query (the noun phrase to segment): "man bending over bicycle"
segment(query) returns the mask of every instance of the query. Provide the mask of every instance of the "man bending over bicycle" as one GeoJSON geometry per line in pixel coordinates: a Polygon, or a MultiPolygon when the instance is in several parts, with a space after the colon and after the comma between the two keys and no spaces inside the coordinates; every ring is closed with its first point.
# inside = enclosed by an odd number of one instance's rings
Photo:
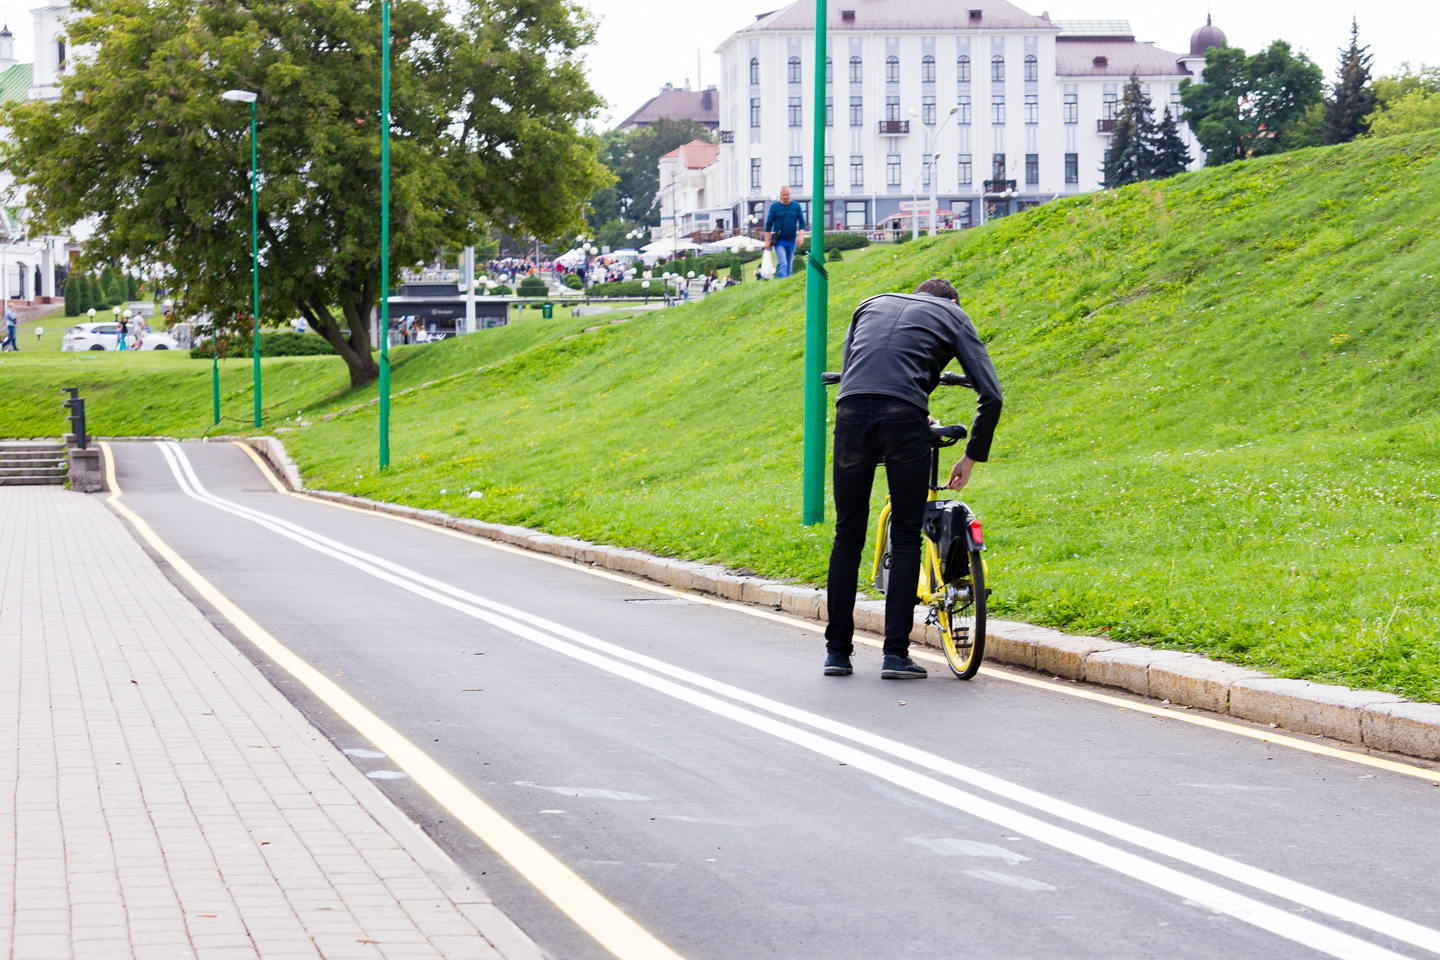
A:
{"type": "Polygon", "coordinates": [[[827,579],[828,609],[826,675],[851,675],[857,577],[868,524],[868,509],[876,465],[884,460],[891,501],[891,569],[886,599],[883,679],[924,678],[927,672],[908,656],[921,556],[921,536],[933,440],[929,429],[928,400],[949,360],[956,358],[980,395],[966,450],[949,475],[948,488],[959,491],[970,480],[975,464],[986,460],[1002,405],[1002,391],[987,351],[967,314],[958,305],[958,294],[950,282],[936,277],[923,283],[911,294],[882,294],[866,300],[855,310],[845,342],[842,373],[836,404],[833,481],[836,527],[827,579]]]}

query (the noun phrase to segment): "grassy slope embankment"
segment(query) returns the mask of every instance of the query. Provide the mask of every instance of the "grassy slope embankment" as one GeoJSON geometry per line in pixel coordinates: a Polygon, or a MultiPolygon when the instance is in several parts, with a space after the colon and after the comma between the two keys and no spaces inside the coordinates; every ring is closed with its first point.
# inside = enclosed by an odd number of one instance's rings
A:
{"type": "MultiPolygon", "coordinates": [[[[874,250],[832,269],[831,366],[835,366],[850,309],[862,297],[942,274],[955,280],[996,361],[1008,398],[994,453],[966,496],[987,522],[995,608],[1026,620],[1202,652],[1286,674],[1394,690],[1415,698],[1440,700],[1440,437],[1436,276],[1440,255],[1440,138],[1430,134],[1307,151],[1052,204],[963,235],[874,250]]],[[[319,415],[369,398],[328,393],[344,382],[331,359],[267,362],[267,390],[291,390],[277,417],[302,408],[315,425],[286,436],[310,484],[821,582],[830,531],[798,526],[803,281],[738,287],[709,301],[572,336],[586,321],[556,318],[397,354],[397,388],[438,381],[396,400],[390,472],[374,470],[374,407],[318,423],[319,415]]],[[[208,422],[208,392],[196,417],[160,402],[165,359],[147,396],[114,394],[173,417],[146,427],[136,412],[123,432],[200,433],[208,422]]],[[[35,423],[23,395],[32,379],[0,364],[0,434],[35,423]]],[[[229,369],[227,415],[246,415],[248,366],[229,369]]],[[[933,401],[942,417],[970,403],[958,394],[933,401]]]]}

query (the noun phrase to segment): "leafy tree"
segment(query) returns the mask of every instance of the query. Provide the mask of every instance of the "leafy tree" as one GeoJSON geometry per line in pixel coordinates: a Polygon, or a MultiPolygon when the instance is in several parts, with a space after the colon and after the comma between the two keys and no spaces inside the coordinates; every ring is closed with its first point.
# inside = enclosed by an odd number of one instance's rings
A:
{"type": "Polygon", "coordinates": [[[1388,136],[1440,128],[1440,94],[1422,89],[1416,89],[1391,102],[1383,109],[1371,114],[1369,121],[1369,132],[1375,136],[1388,136]]]}
{"type": "Polygon", "coordinates": [[[80,297],[80,285],[75,275],[71,274],[66,280],[64,287],[64,316],[73,317],[80,315],[85,311],[79,307],[80,297]]]}
{"type": "Polygon", "coordinates": [[[1179,132],[1178,122],[1167,106],[1157,130],[1153,150],[1153,165],[1151,169],[1151,176],[1156,179],[1172,176],[1186,171],[1192,159],[1184,141],[1179,132]]]}
{"type": "MultiPolygon", "coordinates": [[[[379,296],[381,3],[346,0],[247,0],[83,0],[67,27],[71,43],[95,52],[73,64],[56,103],[24,102],[6,106],[0,122],[14,131],[0,157],[27,192],[38,226],[58,232],[89,217],[98,221],[91,252],[103,258],[161,264],[187,283],[187,311],[230,317],[250,314],[250,130],[246,110],[218,98],[226,87],[257,91],[261,309],[272,321],[299,314],[341,354],[357,387],[377,376],[368,327],[379,296]]],[[[576,224],[590,195],[607,181],[591,140],[576,129],[601,103],[588,84],[579,51],[594,39],[594,24],[569,0],[395,0],[392,5],[391,281],[401,265],[426,257],[439,246],[477,241],[496,226],[515,233],[552,237],[576,224]]]]}
{"type": "Polygon", "coordinates": [[[1116,122],[1104,160],[1102,184],[1107,187],[1117,187],[1150,178],[1157,159],[1154,153],[1156,131],[1151,103],[1144,93],[1137,76],[1132,74],[1124,89],[1116,122]]]}
{"type": "Polygon", "coordinates": [[[1324,118],[1324,139],[1327,144],[1347,143],[1368,131],[1368,117],[1374,109],[1377,99],[1375,91],[1370,85],[1370,66],[1372,59],[1368,46],[1361,47],[1358,43],[1358,21],[1353,17],[1349,48],[1341,51],[1332,97],[1326,100],[1324,118]]]}
{"type": "Polygon", "coordinates": [[[1313,105],[1323,99],[1323,73],[1304,54],[1293,55],[1287,42],[1277,40],[1266,50],[1247,57],[1243,50],[1231,47],[1209,49],[1201,82],[1182,81],[1182,102],[1187,112],[1187,121],[1207,153],[1207,161],[1214,166],[1247,157],[1278,152],[1282,133],[1313,105]]]}
{"type": "Polygon", "coordinates": [[[649,126],[633,131],[610,131],[600,136],[600,159],[616,178],[613,184],[596,191],[591,199],[592,209],[588,222],[597,238],[614,246],[630,228],[647,223],[655,208],[659,183],[658,162],[661,157],[683,144],[698,139],[713,143],[713,137],[704,126],[694,121],[664,118],[649,126]],[[602,237],[602,228],[617,229],[610,224],[618,225],[618,236],[602,237]]]}
{"type": "Polygon", "coordinates": [[[1377,97],[1377,109],[1383,109],[1409,94],[1419,91],[1425,91],[1431,93],[1440,93],[1440,67],[1429,67],[1422,65],[1416,68],[1407,61],[1402,63],[1398,73],[1375,78],[1371,85],[1377,97]]]}

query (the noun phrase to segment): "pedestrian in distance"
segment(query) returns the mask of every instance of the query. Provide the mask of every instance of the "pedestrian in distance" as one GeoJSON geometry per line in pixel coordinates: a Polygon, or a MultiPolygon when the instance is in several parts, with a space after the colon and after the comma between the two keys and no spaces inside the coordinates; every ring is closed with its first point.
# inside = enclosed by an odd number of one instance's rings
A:
{"type": "Polygon", "coordinates": [[[829,621],[826,630],[825,676],[852,674],[854,608],[860,559],[866,542],[870,496],[876,468],[883,459],[891,501],[891,568],[886,599],[882,678],[919,680],[927,674],[908,654],[921,561],[921,538],[932,451],[928,397],[938,385],[943,368],[955,358],[980,396],[965,452],[949,474],[948,488],[959,491],[970,481],[975,465],[987,459],[1002,404],[1001,388],[989,356],[968,315],[958,306],[958,294],[950,282],[936,277],[920,285],[912,294],[880,294],[859,304],[845,338],[834,433],[833,484],[836,524],[827,580],[829,621]]]}
{"type": "Polygon", "coordinates": [[[808,226],[803,208],[799,203],[792,203],[790,187],[786,186],[781,188],[778,201],[771,204],[765,222],[765,249],[774,249],[776,261],[775,279],[789,277],[792,273],[793,258],[797,244],[801,241],[808,226]]]}
{"type": "Polygon", "coordinates": [[[13,309],[7,304],[5,310],[5,323],[6,335],[4,340],[0,342],[0,350],[7,349],[13,352],[18,352],[18,345],[16,337],[18,318],[13,309]]]}

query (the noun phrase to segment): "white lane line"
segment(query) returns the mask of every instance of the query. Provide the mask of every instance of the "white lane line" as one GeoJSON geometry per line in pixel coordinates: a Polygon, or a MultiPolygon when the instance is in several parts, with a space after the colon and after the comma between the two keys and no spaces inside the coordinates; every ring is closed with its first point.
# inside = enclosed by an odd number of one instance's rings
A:
{"type": "MultiPolygon", "coordinates": [[[[453,775],[330,679],[293,653],[249,617],[155,534],[146,522],[120,501],[120,490],[114,474],[114,456],[104,441],[111,503],[180,576],[267,657],[293,677],[404,770],[412,779],[592,938],[619,960],[684,960],[680,956],[628,916],[561,861],[482,800],[453,775]]],[[[183,491],[201,501],[177,467],[176,455],[162,443],[161,450],[183,491]]]]}
{"type": "Polygon", "coordinates": [[[627,662],[891,756],[1100,833],[1317,911],[1440,954],[1440,931],[1204,849],[1030,789],[929,752],[719,681],[600,639],[546,619],[465,591],[308,530],[300,525],[222,499],[206,492],[177,445],[176,454],[189,471],[190,479],[210,502],[233,507],[257,523],[275,523],[293,532],[298,543],[307,537],[370,565],[380,567],[400,581],[408,579],[460,601],[530,625],[627,662]]]}
{"type": "MultiPolygon", "coordinates": [[[[604,670],[828,756],[842,750],[850,763],[965,812],[976,814],[1166,890],[1176,891],[1176,877],[1202,886],[1188,897],[1276,932],[1292,929],[1291,914],[1273,911],[1287,923],[1271,926],[1272,908],[1152,862],[974,796],[852,748],[616,662],[626,660],[846,738],[1087,826],[1097,826],[1122,840],[1159,852],[1440,954],[1440,932],[1095,813],[901,744],[679,668],[428,578],[415,571],[322,536],[293,523],[207,493],[178,444],[166,456],[186,494],[413,593],[604,670]],[[579,647],[547,634],[560,634],[583,645],[579,647]]],[[[1327,942],[1379,949],[1314,923],[1327,942]]],[[[1290,938],[1313,946],[1305,929],[1290,938]]]]}
{"type": "MultiPolygon", "coordinates": [[[[1235,720],[1167,707],[1139,698],[1128,698],[1068,682],[1058,682],[988,663],[980,669],[985,677],[1106,705],[1126,712],[1136,712],[1263,743],[1437,783],[1440,771],[1348,748],[1340,748],[1267,729],[1253,728],[1235,720]]],[[[497,551],[665,596],[674,597],[821,635],[825,624],[705,594],[686,591],[527,548],[493,540],[481,534],[452,529],[436,523],[334,500],[303,490],[292,491],[283,486],[268,463],[252,448],[241,441],[230,441],[251,460],[277,493],[344,511],[406,525],[497,551]]],[[[945,666],[944,656],[918,648],[912,656],[945,666]]],[[[881,649],[881,642],[857,635],[856,644],[881,649]]]]}

